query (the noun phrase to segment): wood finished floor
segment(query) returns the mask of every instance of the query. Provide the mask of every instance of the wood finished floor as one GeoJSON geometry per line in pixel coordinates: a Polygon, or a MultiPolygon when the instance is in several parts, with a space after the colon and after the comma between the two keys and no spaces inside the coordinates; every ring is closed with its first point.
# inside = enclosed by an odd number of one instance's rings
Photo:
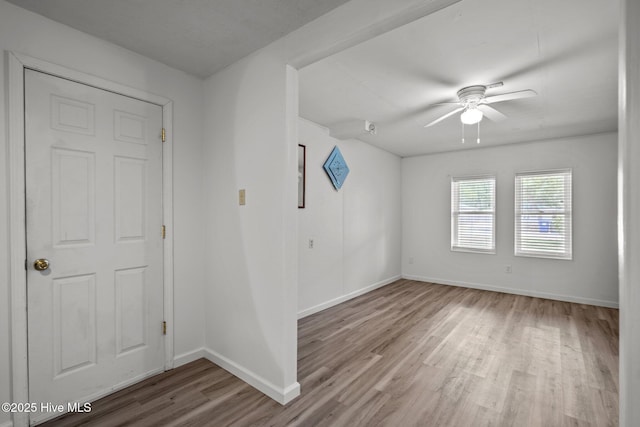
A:
{"type": "Polygon", "coordinates": [[[57,426],[115,426],[124,425],[147,426],[481,426],[618,426],[618,311],[612,309],[404,280],[392,284],[299,321],[298,379],[302,390],[301,396],[285,406],[281,406],[212,363],[202,359],[152,378],[95,402],[91,413],[67,415],[48,423],[57,426]]]}

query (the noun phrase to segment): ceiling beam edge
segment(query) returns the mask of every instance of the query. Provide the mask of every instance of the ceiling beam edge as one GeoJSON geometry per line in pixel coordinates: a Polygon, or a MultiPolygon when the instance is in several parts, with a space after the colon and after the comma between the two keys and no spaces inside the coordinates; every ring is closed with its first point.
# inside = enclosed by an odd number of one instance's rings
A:
{"type": "Polygon", "coordinates": [[[462,0],[395,0],[391,3],[387,0],[352,0],[285,36],[284,40],[288,64],[298,69],[342,51],[377,36],[436,12],[453,4],[457,3],[462,0]]]}

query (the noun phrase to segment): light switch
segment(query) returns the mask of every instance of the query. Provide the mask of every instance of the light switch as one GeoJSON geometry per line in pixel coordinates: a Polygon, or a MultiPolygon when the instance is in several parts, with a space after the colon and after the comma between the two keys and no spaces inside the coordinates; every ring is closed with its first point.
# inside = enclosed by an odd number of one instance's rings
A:
{"type": "Polygon", "coordinates": [[[239,205],[245,205],[246,203],[245,189],[240,189],[239,192],[239,205]]]}

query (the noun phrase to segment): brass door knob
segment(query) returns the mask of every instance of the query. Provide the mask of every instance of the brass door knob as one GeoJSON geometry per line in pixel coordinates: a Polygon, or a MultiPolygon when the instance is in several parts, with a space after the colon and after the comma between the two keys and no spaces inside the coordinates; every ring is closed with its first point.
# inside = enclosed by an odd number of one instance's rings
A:
{"type": "Polygon", "coordinates": [[[36,259],[33,265],[36,271],[43,271],[48,269],[49,267],[49,261],[46,259],[36,259]]]}

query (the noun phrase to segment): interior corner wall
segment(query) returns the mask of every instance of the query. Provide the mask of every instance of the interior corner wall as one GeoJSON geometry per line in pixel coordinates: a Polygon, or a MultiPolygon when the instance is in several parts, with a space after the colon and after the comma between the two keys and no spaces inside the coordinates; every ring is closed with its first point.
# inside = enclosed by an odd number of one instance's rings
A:
{"type": "Polygon", "coordinates": [[[402,269],[404,277],[431,282],[456,285],[613,307],[618,307],[617,238],[616,220],[617,216],[617,134],[611,133],[444,153],[403,159],[403,230],[402,269]],[[556,169],[573,168],[573,261],[514,256],[514,181],[516,172],[556,169]],[[493,174],[497,177],[496,190],[496,255],[450,251],[450,176],[493,174]],[[506,266],[511,266],[511,273],[506,272],[506,266]]]}
{"type": "Polygon", "coordinates": [[[330,136],[327,129],[305,119],[299,119],[299,142],[306,146],[306,184],[305,207],[298,210],[298,244],[299,252],[298,315],[303,317],[334,305],[400,278],[401,224],[401,159],[397,156],[355,139],[340,141],[330,136]],[[323,164],[336,144],[340,149],[350,171],[340,191],[335,189],[323,168],[323,164]]]}
{"type": "Polygon", "coordinates": [[[288,78],[297,71],[288,68],[281,43],[275,43],[239,61],[210,77],[205,83],[205,117],[204,180],[206,190],[203,194],[206,223],[205,229],[207,268],[205,299],[206,307],[206,345],[209,358],[281,403],[297,395],[300,389],[296,381],[296,344],[295,300],[290,300],[296,291],[295,278],[289,273],[296,270],[295,250],[291,253],[288,227],[296,227],[296,141],[291,139],[295,131],[290,129],[291,120],[297,120],[297,103],[288,102],[288,78]],[[246,205],[239,205],[239,189],[245,189],[246,205]]]}
{"type": "Polygon", "coordinates": [[[619,270],[620,276],[620,318],[619,401],[620,427],[634,427],[640,425],[640,406],[637,401],[640,394],[640,341],[637,336],[640,323],[640,241],[640,149],[640,76],[638,72],[640,65],[638,46],[640,42],[640,3],[635,0],[623,0],[620,16],[619,73],[619,112],[618,215],[619,270]]]}
{"type": "MultiPolygon", "coordinates": [[[[175,355],[186,354],[202,347],[204,342],[204,303],[200,296],[203,292],[204,262],[201,226],[203,221],[201,194],[203,99],[202,93],[203,81],[119,47],[52,21],[41,16],[0,0],[0,82],[0,218],[0,402],[11,402],[10,359],[10,292],[8,256],[8,152],[7,129],[6,51],[14,51],[162,96],[173,100],[174,112],[173,124],[174,220],[174,325],[175,355]]],[[[9,414],[0,412],[0,425],[9,421],[9,414]]]]}

